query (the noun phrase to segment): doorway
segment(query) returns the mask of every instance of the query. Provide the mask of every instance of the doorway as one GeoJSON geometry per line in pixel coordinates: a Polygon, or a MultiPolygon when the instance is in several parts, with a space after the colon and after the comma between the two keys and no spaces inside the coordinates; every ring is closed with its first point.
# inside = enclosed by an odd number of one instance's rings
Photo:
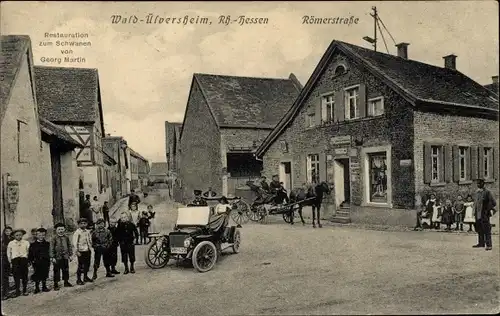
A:
{"type": "Polygon", "coordinates": [[[350,175],[349,158],[343,158],[339,159],[334,159],[334,179],[335,197],[336,207],[348,207],[350,204],[351,196],[350,179],[350,175]]]}
{"type": "Polygon", "coordinates": [[[280,182],[283,182],[283,185],[287,192],[290,192],[292,188],[291,177],[291,162],[284,162],[280,163],[280,170],[279,174],[280,182]]]}

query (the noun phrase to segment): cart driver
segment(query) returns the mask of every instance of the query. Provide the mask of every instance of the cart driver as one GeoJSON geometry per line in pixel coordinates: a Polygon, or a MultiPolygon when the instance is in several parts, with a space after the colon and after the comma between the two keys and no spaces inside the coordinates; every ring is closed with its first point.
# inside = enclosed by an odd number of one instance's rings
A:
{"type": "Polygon", "coordinates": [[[283,183],[279,181],[279,176],[277,175],[273,175],[272,180],[270,184],[270,189],[272,194],[276,194],[276,198],[275,200],[276,204],[280,204],[284,201],[288,202],[288,197],[283,186],[283,183]]]}
{"type": "Polygon", "coordinates": [[[194,193],[195,197],[192,203],[192,205],[197,206],[208,206],[208,205],[205,199],[203,199],[201,195],[202,195],[202,191],[200,190],[194,190],[194,193]]]}

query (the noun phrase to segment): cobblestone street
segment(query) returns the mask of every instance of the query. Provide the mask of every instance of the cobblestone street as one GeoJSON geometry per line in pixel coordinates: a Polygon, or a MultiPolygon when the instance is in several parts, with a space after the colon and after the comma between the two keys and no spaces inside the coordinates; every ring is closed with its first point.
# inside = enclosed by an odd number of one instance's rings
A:
{"type": "MultiPolygon", "coordinates": [[[[477,241],[474,235],[427,232],[390,232],[367,230],[351,227],[325,226],[320,230],[299,225],[291,226],[274,219],[269,225],[247,224],[242,229],[242,246],[239,255],[227,254],[218,263],[213,271],[201,274],[190,267],[177,266],[173,260],[164,269],[152,270],[143,261],[144,245],[137,248],[137,273],[133,275],[119,275],[113,279],[100,278],[93,284],[38,295],[7,300],[3,303],[4,315],[78,315],[82,313],[89,315],[141,315],[314,314],[353,314],[357,313],[386,314],[470,313],[499,311],[498,262],[498,244],[496,239],[493,252],[470,248],[477,241]]],[[[157,224],[168,232],[175,221],[176,213],[172,202],[163,202],[155,206],[158,215],[157,224]]]]}

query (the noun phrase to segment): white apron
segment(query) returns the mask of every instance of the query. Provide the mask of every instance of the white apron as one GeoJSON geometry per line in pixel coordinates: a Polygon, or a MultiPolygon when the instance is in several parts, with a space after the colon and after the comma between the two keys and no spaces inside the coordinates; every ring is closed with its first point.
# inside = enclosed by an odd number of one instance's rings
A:
{"type": "Polygon", "coordinates": [[[466,202],[465,204],[464,202],[465,212],[464,223],[475,223],[474,208],[474,202],[466,202]]]}
{"type": "Polygon", "coordinates": [[[433,207],[432,222],[441,222],[442,215],[440,214],[441,212],[441,206],[437,205],[434,205],[433,207]]]}

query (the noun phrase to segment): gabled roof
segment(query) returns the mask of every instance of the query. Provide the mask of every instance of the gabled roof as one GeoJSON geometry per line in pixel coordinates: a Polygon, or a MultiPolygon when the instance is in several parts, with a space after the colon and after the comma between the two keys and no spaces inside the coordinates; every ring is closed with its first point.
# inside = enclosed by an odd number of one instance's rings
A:
{"type": "Polygon", "coordinates": [[[259,78],[206,74],[195,73],[192,79],[197,82],[208,105],[219,127],[242,127],[265,128],[273,128],[290,107],[301,90],[292,79],[259,78]]]}
{"type": "Polygon", "coordinates": [[[439,67],[378,52],[343,42],[333,40],[330,45],[313,72],[313,73],[290,109],[256,151],[256,156],[261,157],[283,130],[292,122],[310,93],[334,54],[339,51],[359,62],[366,70],[386,84],[413,105],[420,105],[429,104],[435,109],[447,107],[467,108],[471,110],[496,116],[498,115],[498,96],[493,93],[478,83],[456,70],[439,67]]]}
{"type": "Polygon", "coordinates": [[[45,119],[40,117],[39,119],[40,123],[40,127],[42,134],[51,137],[57,141],[55,142],[59,142],[68,147],[73,148],[83,148],[84,146],[80,143],[72,138],[65,130],[58,126],[45,119]]]}
{"type": "Polygon", "coordinates": [[[130,152],[131,156],[135,157],[136,158],[140,159],[147,162],[148,160],[138,153],[131,148],[129,147],[130,152]]]}
{"type": "MultiPolygon", "coordinates": [[[[0,122],[3,120],[17,76],[22,64],[23,57],[28,53],[28,58],[31,59],[31,42],[29,36],[23,35],[2,35],[0,38],[0,122]]],[[[29,60],[30,64],[33,61],[29,60]]]]}
{"type": "Polygon", "coordinates": [[[152,175],[167,175],[168,173],[168,164],[165,162],[152,162],[151,165],[149,174],[152,175]]]}
{"type": "Polygon", "coordinates": [[[93,123],[101,119],[103,134],[104,130],[98,71],[97,69],[64,67],[57,67],[35,66],[36,90],[38,98],[38,105],[40,114],[45,118],[53,122],[93,123]]]}

